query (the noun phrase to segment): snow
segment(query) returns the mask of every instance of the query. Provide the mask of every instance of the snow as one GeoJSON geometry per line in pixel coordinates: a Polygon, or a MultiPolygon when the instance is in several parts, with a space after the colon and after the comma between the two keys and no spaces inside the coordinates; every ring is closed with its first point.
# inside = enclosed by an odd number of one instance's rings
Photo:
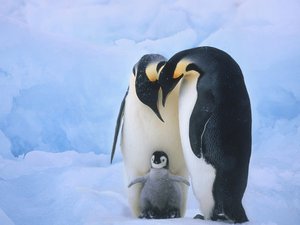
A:
{"type": "MultiPolygon", "coordinates": [[[[50,153],[39,151],[31,151],[25,157],[12,160],[0,158],[0,195],[1,199],[0,206],[0,218],[1,224],[50,224],[96,224],[140,224],[141,220],[132,218],[126,196],[126,185],[123,178],[123,163],[119,162],[112,165],[109,164],[109,155],[105,154],[85,153],[80,153],[73,151],[68,151],[60,153],[50,153]]],[[[245,207],[251,221],[247,224],[297,224],[299,220],[299,186],[300,180],[298,160],[294,160],[294,164],[286,165],[281,168],[278,162],[272,163],[273,159],[254,156],[252,162],[249,179],[249,183],[244,200],[245,207]]],[[[197,204],[190,189],[188,203],[188,209],[186,217],[182,219],[142,221],[146,224],[217,224],[213,222],[205,222],[191,219],[197,212],[197,204]]]]}
{"type": "MultiPolygon", "coordinates": [[[[233,0],[223,1],[185,0],[169,1],[157,0],[148,1],[90,0],[62,1],[39,0],[1,0],[0,5],[0,225],[85,224],[141,224],[140,220],[131,217],[126,197],[126,185],[123,179],[123,165],[119,148],[113,165],[108,164],[115,123],[120,103],[127,88],[130,73],[133,65],[144,53],[158,53],[168,57],[181,50],[202,45],[210,45],[223,49],[233,56],[242,68],[251,100],[253,117],[253,147],[248,186],[243,201],[251,224],[270,225],[299,224],[300,218],[300,66],[299,60],[300,56],[300,2],[296,0],[233,0]]],[[[215,222],[197,221],[191,218],[198,212],[197,204],[190,189],[186,217],[181,219],[142,221],[146,224],[219,224],[215,222]]]]}

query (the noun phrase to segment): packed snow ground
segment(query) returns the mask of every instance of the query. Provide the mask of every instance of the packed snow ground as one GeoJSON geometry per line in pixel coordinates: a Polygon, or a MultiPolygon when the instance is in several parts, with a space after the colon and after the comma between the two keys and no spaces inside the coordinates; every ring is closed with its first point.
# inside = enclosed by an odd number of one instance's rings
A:
{"type": "MultiPolygon", "coordinates": [[[[27,154],[25,158],[14,160],[0,159],[0,195],[1,199],[0,206],[0,220],[3,225],[17,224],[24,225],[55,225],[84,224],[88,225],[117,224],[142,224],[139,219],[132,218],[127,201],[125,184],[123,178],[123,164],[120,162],[110,165],[108,155],[97,155],[93,153],[80,153],[72,151],[61,153],[50,153],[34,151],[27,154]]],[[[283,163],[279,163],[276,158],[259,155],[254,155],[252,159],[248,186],[244,200],[244,204],[250,220],[249,225],[263,224],[273,225],[296,224],[300,221],[299,206],[299,185],[300,181],[299,168],[299,160],[295,159],[288,160],[283,163]]],[[[218,224],[215,222],[210,222],[192,219],[198,212],[197,205],[190,187],[186,218],[166,220],[143,220],[143,224],[218,224]]]]}
{"type": "MultiPolygon", "coordinates": [[[[253,150],[250,167],[249,184],[243,201],[250,220],[249,224],[279,225],[300,223],[300,55],[300,2],[296,0],[231,0],[227,1],[181,0],[173,1],[153,0],[149,1],[87,0],[63,0],[59,1],[41,0],[0,0],[0,225],[27,225],[113,224],[141,224],[140,220],[132,218],[128,207],[125,184],[123,180],[122,158],[118,149],[114,165],[108,163],[116,118],[121,100],[125,92],[132,67],[144,53],[158,53],[168,57],[181,50],[198,46],[209,45],[223,49],[233,56],[242,68],[252,104],[253,122],[253,150]]],[[[146,224],[218,224],[215,222],[205,222],[191,219],[198,211],[196,202],[190,189],[186,218],[181,219],[142,221],[146,224]]]]}

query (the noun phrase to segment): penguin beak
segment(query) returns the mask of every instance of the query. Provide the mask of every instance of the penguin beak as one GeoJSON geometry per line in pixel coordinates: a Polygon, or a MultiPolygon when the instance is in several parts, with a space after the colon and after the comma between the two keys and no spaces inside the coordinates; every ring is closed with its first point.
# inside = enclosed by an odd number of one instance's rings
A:
{"type": "Polygon", "coordinates": [[[165,106],[166,100],[169,93],[170,92],[166,91],[167,90],[162,87],[162,104],[164,108],[165,106]]]}
{"type": "MultiPolygon", "coordinates": [[[[151,109],[162,122],[164,122],[164,121],[159,111],[157,103],[158,101],[158,92],[160,87],[157,81],[153,82],[151,82],[146,78],[147,79],[143,82],[139,82],[139,85],[136,85],[136,93],[141,102],[151,108],[151,109]]],[[[144,77],[140,78],[143,79],[144,79],[144,77]]]]}
{"type": "Polygon", "coordinates": [[[151,92],[149,88],[148,91],[150,91],[150,94],[145,96],[142,98],[142,102],[152,109],[152,110],[161,121],[164,122],[164,121],[159,111],[158,106],[158,92],[160,87],[159,86],[158,82],[157,81],[155,82],[153,84],[153,82],[148,85],[152,87],[152,91],[151,92]]]}
{"type": "Polygon", "coordinates": [[[156,100],[154,101],[155,98],[156,99],[159,97],[154,97],[154,98],[153,100],[153,101],[150,101],[146,102],[145,100],[144,105],[145,103],[148,107],[152,108],[151,109],[162,122],[164,122],[164,121],[160,113],[157,105],[157,101],[156,100]]]}
{"type": "Polygon", "coordinates": [[[165,107],[166,101],[169,94],[175,88],[177,84],[183,76],[184,75],[182,75],[177,78],[168,77],[160,76],[159,81],[160,87],[161,85],[162,93],[162,103],[163,107],[165,107]]]}
{"type": "Polygon", "coordinates": [[[157,105],[156,105],[152,107],[151,108],[158,118],[163,122],[164,122],[164,121],[158,109],[157,105]]]}

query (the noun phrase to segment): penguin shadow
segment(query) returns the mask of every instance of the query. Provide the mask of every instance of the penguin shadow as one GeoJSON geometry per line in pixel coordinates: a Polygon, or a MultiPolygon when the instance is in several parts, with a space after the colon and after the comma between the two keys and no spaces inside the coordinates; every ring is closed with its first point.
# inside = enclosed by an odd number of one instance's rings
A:
{"type": "Polygon", "coordinates": [[[168,157],[166,153],[162,151],[155,151],[151,158],[151,167],[149,172],[143,176],[135,178],[128,186],[128,188],[140,182],[142,185],[139,204],[141,212],[139,216],[140,219],[158,219],[181,218],[180,207],[182,203],[182,192],[180,183],[184,183],[186,185],[190,185],[188,181],[183,177],[172,174],[169,170],[169,161],[168,157]]]}

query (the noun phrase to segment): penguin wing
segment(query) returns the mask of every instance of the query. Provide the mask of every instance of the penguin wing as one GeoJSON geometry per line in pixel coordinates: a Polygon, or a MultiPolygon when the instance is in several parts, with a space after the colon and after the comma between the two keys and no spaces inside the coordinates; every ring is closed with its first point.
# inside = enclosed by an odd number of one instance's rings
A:
{"type": "Polygon", "coordinates": [[[175,175],[169,174],[170,180],[176,182],[181,182],[187,185],[188,186],[190,186],[190,184],[188,180],[183,177],[175,175]]]}
{"type": "Polygon", "coordinates": [[[206,131],[207,126],[211,120],[212,117],[215,110],[215,95],[214,95],[212,90],[208,90],[203,86],[204,87],[199,87],[200,81],[198,84],[198,97],[192,112],[190,120],[189,131],[189,135],[191,147],[194,154],[199,158],[201,158],[203,153],[203,138],[206,131]]]}
{"type": "Polygon", "coordinates": [[[124,109],[127,95],[128,93],[128,88],[127,90],[121,104],[117,120],[115,129],[114,138],[111,154],[111,163],[112,163],[115,151],[116,145],[118,138],[118,136],[121,124],[124,113],[124,109]]]}
{"type": "Polygon", "coordinates": [[[148,178],[148,173],[147,175],[139,177],[138,177],[131,182],[129,183],[128,188],[135,184],[140,183],[145,183],[148,178]]]}

